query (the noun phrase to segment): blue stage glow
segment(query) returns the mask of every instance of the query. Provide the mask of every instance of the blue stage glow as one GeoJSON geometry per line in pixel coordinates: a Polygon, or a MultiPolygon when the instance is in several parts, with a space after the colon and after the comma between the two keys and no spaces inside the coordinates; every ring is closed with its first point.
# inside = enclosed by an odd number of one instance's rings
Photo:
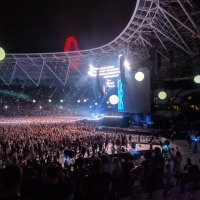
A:
{"type": "Polygon", "coordinates": [[[118,99],[119,97],[118,106],[118,112],[124,112],[123,96],[124,94],[123,89],[123,85],[121,79],[118,79],[118,99]]]}

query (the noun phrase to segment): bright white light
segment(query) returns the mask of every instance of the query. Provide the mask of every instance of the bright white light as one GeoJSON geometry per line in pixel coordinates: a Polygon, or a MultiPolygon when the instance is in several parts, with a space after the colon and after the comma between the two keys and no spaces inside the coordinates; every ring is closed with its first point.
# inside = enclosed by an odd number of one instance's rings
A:
{"type": "MultiPolygon", "coordinates": [[[[119,68],[115,67],[117,68],[105,69],[98,70],[100,74],[101,73],[110,72],[115,71],[119,71],[119,68]]],[[[92,68],[90,68],[90,71],[95,74],[96,73],[98,72],[96,71],[92,68]]]]}
{"type": "Polygon", "coordinates": [[[80,100],[77,100],[78,103],[80,103],[80,100]]]}
{"type": "Polygon", "coordinates": [[[102,71],[103,72],[107,72],[116,71],[120,69],[116,67],[117,68],[108,69],[104,70],[100,70],[100,73],[102,71]]]}
{"type": "Polygon", "coordinates": [[[96,103],[95,101],[95,105],[98,105],[97,101],[96,103]]]}
{"type": "Polygon", "coordinates": [[[107,72],[98,74],[101,76],[104,75],[113,75],[111,74],[115,75],[113,74],[119,74],[121,72],[119,71],[115,71],[111,72],[107,72]]]}
{"type": "Polygon", "coordinates": [[[61,109],[64,107],[60,106],[61,109]]]}
{"type": "Polygon", "coordinates": [[[122,54],[119,54],[119,58],[122,57],[122,54]]]}
{"type": "Polygon", "coordinates": [[[110,118],[124,118],[121,116],[105,116],[103,117],[110,118]]]}
{"type": "Polygon", "coordinates": [[[34,103],[37,101],[33,100],[33,104],[34,103]]]}
{"type": "Polygon", "coordinates": [[[111,75],[111,76],[116,74],[120,74],[120,72],[119,68],[115,68],[114,66],[110,66],[98,68],[94,68],[94,67],[90,65],[90,70],[89,68],[88,74],[93,77],[97,76],[97,69],[99,73],[99,76],[104,76],[111,75]]]}
{"type": "Polygon", "coordinates": [[[9,106],[5,106],[5,109],[9,108],[7,107],[9,106]]]}
{"type": "Polygon", "coordinates": [[[200,83],[200,75],[198,75],[194,77],[194,82],[196,83],[200,83]]]}
{"type": "Polygon", "coordinates": [[[92,106],[89,107],[92,108],[92,106]]]}
{"type": "Polygon", "coordinates": [[[137,72],[135,75],[135,79],[138,81],[142,81],[144,78],[144,73],[140,72],[137,72]]]}
{"type": "Polygon", "coordinates": [[[130,70],[130,63],[126,60],[125,59],[124,65],[126,68],[130,70]]]}
{"type": "Polygon", "coordinates": [[[94,74],[90,71],[88,71],[88,74],[93,77],[97,75],[95,74],[94,74]]]}
{"type": "Polygon", "coordinates": [[[60,100],[60,102],[63,102],[63,100],[60,100]]]}
{"type": "Polygon", "coordinates": [[[4,52],[3,48],[0,47],[0,60],[3,60],[5,57],[5,50],[4,52]]]}
{"type": "Polygon", "coordinates": [[[84,103],[85,102],[88,100],[84,99],[84,103]]]}
{"type": "Polygon", "coordinates": [[[107,79],[107,83],[110,84],[114,84],[114,81],[108,80],[107,79]]]}
{"type": "Polygon", "coordinates": [[[112,105],[116,105],[117,104],[119,100],[118,96],[114,95],[112,95],[111,97],[110,95],[109,101],[112,105]]]}
{"type": "Polygon", "coordinates": [[[94,70],[98,70],[107,69],[111,69],[115,67],[113,66],[108,66],[96,68],[91,65],[88,65],[94,70]]]}
{"type": "Polygon", "coordinates": [[[109,75],[102,77],[105,78],[109,78],[118,77],[120,75],[118,74],[114,75],[109,75]]]}
{"type": "Polygon", "coordinates": [[[43,107],[40,106],[39,108],[41,109],[43,107]]]}
{"type": "Polygon", "coordinates": [[[49,101],[50,102],[51,102],[50,98],[49,101]]]}
{"type": "MultiPolygon", "coordinates": [[[[100,72],[99,75],[100,76],[108,75],[119,74],[120,72],[118,68],[116,71],[113,71],[109,72],[111,71],[107,72],[100,72]]],[[[97,75],[97,73],[96,72],[88,71],[88,74],[93,77],[97,75]]]]}
{"type": "Polygon", "coordinates": [[[115,85],[108,85],[108,87],[115,87],[115,85]]]}
{"type": "Polygon", "coordinates": [[[160,91],[158,95],[159,99],[164,100],[167,96],[166,92],[162,91],[161,92],[160,91]]]}

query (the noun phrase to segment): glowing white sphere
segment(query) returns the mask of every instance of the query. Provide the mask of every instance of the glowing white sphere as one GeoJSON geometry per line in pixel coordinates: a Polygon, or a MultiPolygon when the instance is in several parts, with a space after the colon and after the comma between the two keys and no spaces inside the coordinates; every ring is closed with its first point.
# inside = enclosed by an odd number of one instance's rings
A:
{"type": "Polygon", "coordinates": [[[144,78],[144,73],[140,72],[137,72],[135,75],[135,79],[138,81],[142,81],[144,78]]]}
{"type": "Polygon", "coordinates": [[[160,91],[158,95],[159,99],[164,100],[167,96],[166,92],[162,91],[161,92],[160,91]]]}
{"type": "Polygon", "coordinates": [[[199,83],[200,83],[200,75],[198,75],[194,77],[194,82],[199,83]]]}
{"type": "Polygon", "coordinates": [[[5,52],[0,46],[0,60],[3,60],[5,57],[5,52]]]}
{"type": "Polygon", "coordinates": [[[116,105],[117,104],[119,100],[118,96],[114,95],[112,95],[111,97],[110,95],[109,101],[112,105],[116,105]]]}

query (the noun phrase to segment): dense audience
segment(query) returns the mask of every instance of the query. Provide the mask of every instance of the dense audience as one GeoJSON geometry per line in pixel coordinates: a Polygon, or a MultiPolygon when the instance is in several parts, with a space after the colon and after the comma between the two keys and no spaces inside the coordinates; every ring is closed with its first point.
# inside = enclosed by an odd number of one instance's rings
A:
{"type": "MultiPolygon", "coordinates": [[[[103,130],[93,124],[78,123],[75,121],[83,116],[88,116],[92,113],[86,107],[79,105],[68,106],[66,102],[62,104],[58,103],[47,102],[48,98],[56,102],[56,98],[62,99],[72,90],[71,88],[60,90],[50,88],[46,90],[38,89],[24,91],[24,95],[20,93],[21,89],[17,88],[15,91],[1,90],[0,94],[1,101],[0,112],[0,199],[7,200],[13,200],[17,199],[28,200],[34,199],[39,200],[107,200],[118,199],[130,196],[134,199],[138,199],[140,194],[146,194],[153,195],[155,191],[163,190],[162,197],[170,195],[170,189],[180,186],[182,193],[195,191],[200,189],[200,160],[196,164],[189,157],[184,165],[182,162],[182,156],[178,147],[174,148],[170,145],[166,148],[152,147],[156,140],[153,136],[150,140],[150,150],[140,154],[136,149],[136,143],[140,144],[141,140],[140,135],[136,142],[131,134],[122,133],[118,130],[105,129],[103,130]],[[187,190],[185,185],[193,183],[187,190]],[[33,96],[37,103],[32,102],[33,96]]],[[[196,152],[198,141],[198,129],[200,123],[197,122],[192,124],[177,124],[169,129],[172,143],[174,139],[176,140],[178,134],[186,134],[189,147],[194,143],[194,153],[196,152]]],[[[162,137],[158,138],[162,147],[162,137]]]]}
{"type": "Polygon", "coordinates": [[[182,157],[178,147],[176,149],[172,148],[167,152],[163,153],[159,147],[154,148],[153,152],[148,150],[139,159],[129,153],[128,149],[134,146],[131,135],[113,132],[109,130],[100,130],[92,124],[86,124],[71,122],[63,122],[63,117],[61,121],[53,122],[51,118],[46,118],[46,121],[40,121],[35,118],[32,123],[10,124],[4,124],[0,126],[0,153],[1,157],[0,190],[0,199],[34,199],[42,200],[73,199],[77,200],[81,199],[85,200],[90,199],[117,199],[128,196],[135,198],[140,194],[145,193],[151,194],[155,191],[162,189],[166,190],[165,196],[170,188],[180,185],[184,193],[184,186],[188,183],[194,182],[194,190],[197,190],[200,179],[199,163],[195,164],[189,157],[183,169],[181,166],[182,157]],[[107,154],[112,151],[112,155],[107,154]],[[167,189],[166,185],[170,186],[167,189]]]}

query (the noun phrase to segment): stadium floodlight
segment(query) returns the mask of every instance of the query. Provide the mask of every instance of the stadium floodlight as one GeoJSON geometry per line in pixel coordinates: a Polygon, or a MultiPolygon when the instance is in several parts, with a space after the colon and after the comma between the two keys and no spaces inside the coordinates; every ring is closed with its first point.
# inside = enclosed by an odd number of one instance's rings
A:
{"type": "Polygon", "coordinates": [[[80,100],[77,100],[78,103],[80,103],[80,100]]]}
{"type": "Polygon", "coordinates": [[[63,101],[64,100],[60,100],[61,104],[63,101]]]}
{"type": "Polygon", "coordinates": [[[34,103],[37,101],[33,100],[33,104],[34,103]]]}
{"type": "Polygon", "coordinates": [[[51,102],[51,99],[49,99],[49,102],[51,102]]]}

